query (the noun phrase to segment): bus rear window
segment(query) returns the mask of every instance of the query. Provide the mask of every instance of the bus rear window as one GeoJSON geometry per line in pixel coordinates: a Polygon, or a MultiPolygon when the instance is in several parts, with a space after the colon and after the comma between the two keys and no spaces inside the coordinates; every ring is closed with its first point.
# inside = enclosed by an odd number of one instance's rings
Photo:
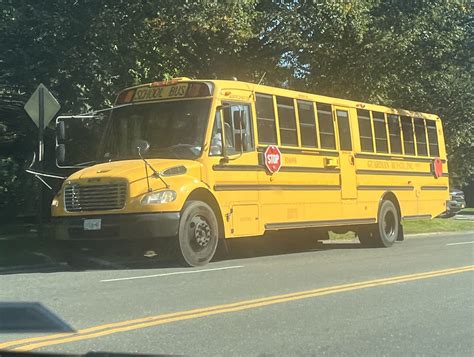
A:
{"type": "Polygon", "coordinates": [[[404,148],[405,154],[410,155],[415,155],[414,137],[412,119],[411,117],[403,116],[401,118],[403,136],[404,148]]]}
{"type": "Polygon", "coordinates": [[[317,109],[318,119],[320,134],[321,148],[336,149],[335,140],[334,124],[332,116],[331,105],[327,104],[317,103],[317,109]]]}
{"type": "Polygon", "coordinates": [[[429,152],[430,156],[434,157],[438,157],[439,156],[439,152],[438,137],[436,127],[436,122],[433,120],[426,120],[426,124],[428,136],[429,150],[429,152]]]}
{"type": "Polygon", "coordinates": [[[276,144],[276,135],[275,116],[272,96],[268,95],[261,94],[257,94],[256,97],[257,126],[259,142],[265,144],[276,144]]]}
{"type": "Polygon", "coordinates": [[[359,129],[360,137],[361,151],[372,152],[374,151],[373,144],[372,128],[371,123],[369,111],[361,109],[357,110],[359,129]]]}

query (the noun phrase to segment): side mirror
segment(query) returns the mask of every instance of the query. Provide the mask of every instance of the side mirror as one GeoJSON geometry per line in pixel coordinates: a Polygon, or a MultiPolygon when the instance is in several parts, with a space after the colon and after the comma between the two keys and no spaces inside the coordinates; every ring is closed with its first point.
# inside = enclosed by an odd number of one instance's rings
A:
{"type": "Polygon", "coordinates": [[[148,151],[150,147],[150,145],[148,141],[140,139],[134,141],[134,146],[140,156],[148,151]]]}
{"type": "Polygon", "coordinates": [[[65,121],[61,120],[62,121],[58,121],[56,127],[56,132],[57,140],[62,142],[66,140],[66,126],[65,121]]]}
{"type": "Polygon", "coordinates": [[[65,144],[58,144],[56,147],[56,158],[57,164],[64,164],[66,160],[66,148],[65,144]]]}

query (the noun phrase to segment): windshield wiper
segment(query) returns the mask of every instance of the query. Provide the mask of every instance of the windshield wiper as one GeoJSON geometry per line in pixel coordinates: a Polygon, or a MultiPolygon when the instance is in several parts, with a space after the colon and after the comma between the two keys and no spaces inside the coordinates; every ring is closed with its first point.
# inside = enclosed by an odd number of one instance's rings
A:
{"type": "Polygon", "coordinates": [[[145,153],[149,148],[150,147],[149,143],[145,140],[138,140],[136,146],[139,157],[142,159],[145,164],[145,170],[147,182],[148,190],[148,192],[151,192],[151,188],[149,183],[148,168],[150,168],[151,169],[153,173],[153,177],[159,178],[165,186],[167,188],[169,188],[169,186],[165,180],[162,177],[158,171],[154,169],[152,165],[142,156],[142,151],[145,153]]]}

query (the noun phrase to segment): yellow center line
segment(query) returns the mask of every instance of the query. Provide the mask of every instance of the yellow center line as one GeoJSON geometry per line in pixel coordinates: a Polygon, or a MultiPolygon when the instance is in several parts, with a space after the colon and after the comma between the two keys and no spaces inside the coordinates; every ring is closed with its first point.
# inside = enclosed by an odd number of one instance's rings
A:
{"type": "Polygon", "coordinates": [[[358,282],[298,292],[272,296],[220,305],[152,316],[96,326],[80,330],[75,333],[67,333],[55,334],[31,338],[13,340],[0,344],[0,349],[10,348],[16,351],[30,351],[38,348],[96,338],[112,334],[140,329],[174,322],[192,319],[225,313],[247,310],[270,305],[314,297],[380,286],[431,278],[441,276],[461,273],[474,270],[474,265],[460,267],[440,270],[358,282]]]}

